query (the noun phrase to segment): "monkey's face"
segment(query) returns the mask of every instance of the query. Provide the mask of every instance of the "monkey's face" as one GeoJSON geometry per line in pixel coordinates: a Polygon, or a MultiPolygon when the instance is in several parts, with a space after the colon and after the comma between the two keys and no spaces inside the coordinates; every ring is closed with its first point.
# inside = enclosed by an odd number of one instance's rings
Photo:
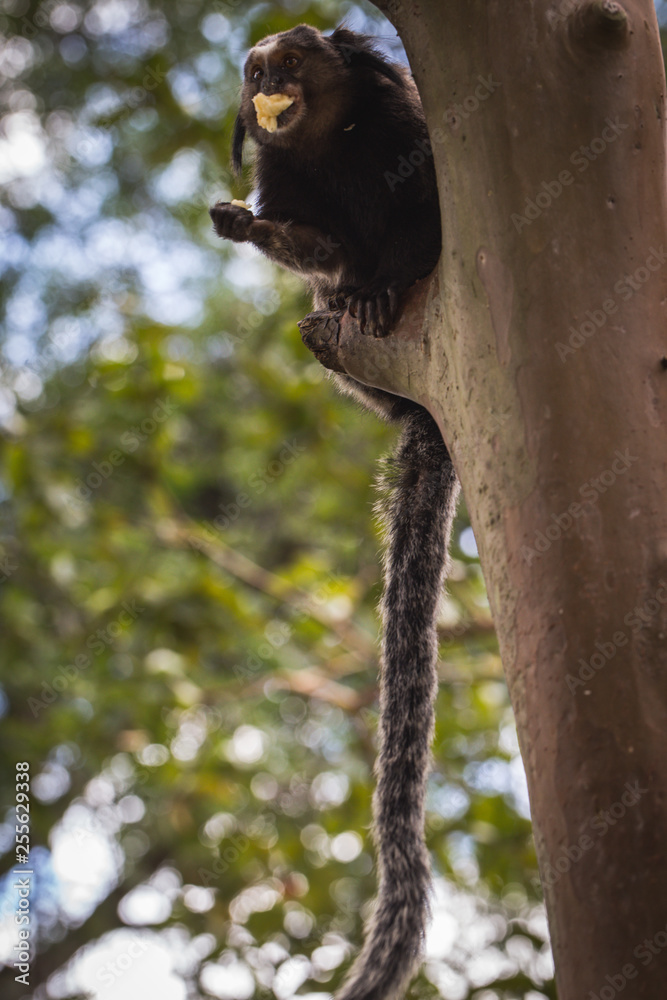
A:
{"type": "Polygon", "coordinates": [[[289,147],[307,128],[309,139],[315,140],[333,127],[345,116],[346,88],[342,85],[347,74],[345,63],[337,49],[316,29],[303,25],[289,31],[265,38],[251,50],[245,64],[240,117],[250,134],[258,143],[289,147]],[[266,95],[285,94],[294,102],[277,117],[277,130],[271,133],[258,125],[257,114],[251,99],[261,93],[266,95]]]}

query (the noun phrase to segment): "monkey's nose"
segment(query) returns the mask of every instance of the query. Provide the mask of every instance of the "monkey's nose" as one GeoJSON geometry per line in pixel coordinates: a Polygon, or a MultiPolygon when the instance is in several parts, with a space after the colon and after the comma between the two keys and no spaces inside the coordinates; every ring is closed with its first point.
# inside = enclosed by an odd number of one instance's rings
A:
{"type": "Polygon", "coordinates": [[[284,80],[282,76],[276,74],[264,79],[261,86],[261,91],[268,95],[276,93],[281,93],[284,85],[284,80]]]}

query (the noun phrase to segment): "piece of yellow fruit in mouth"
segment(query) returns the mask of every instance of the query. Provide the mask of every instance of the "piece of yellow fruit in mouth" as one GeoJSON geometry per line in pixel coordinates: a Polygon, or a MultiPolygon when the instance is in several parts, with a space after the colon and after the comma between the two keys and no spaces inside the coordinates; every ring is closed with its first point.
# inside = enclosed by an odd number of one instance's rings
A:
{"type": "Polygon", "coordinates": [[[257,114],[257,121],[260,126],[270,132],[275,132],[277,129],[277,117],[280,114],[294,103],[294,99],[284,94],[280,94],[266,95],[261,93],[252,98],[257,114]]]}

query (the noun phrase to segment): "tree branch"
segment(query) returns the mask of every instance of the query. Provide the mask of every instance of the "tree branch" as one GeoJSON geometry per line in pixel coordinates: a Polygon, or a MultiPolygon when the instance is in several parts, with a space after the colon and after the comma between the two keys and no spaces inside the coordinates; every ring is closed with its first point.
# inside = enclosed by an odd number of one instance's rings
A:
{"type": "Polygon", "coordinates": [[[437,271],[410,288],[404,297],[400,314],[390,335],[384,338],[375,338],[363,334],[357,320],[345,311],[332,312],[320,311],[309,314],[299,324],[303,341],[323,366],[335,372],[348,374],[360,382],[428,405],[427,376],[431,350],[430,328],[433,315],[442,308],[439,279],[437,271]]]}

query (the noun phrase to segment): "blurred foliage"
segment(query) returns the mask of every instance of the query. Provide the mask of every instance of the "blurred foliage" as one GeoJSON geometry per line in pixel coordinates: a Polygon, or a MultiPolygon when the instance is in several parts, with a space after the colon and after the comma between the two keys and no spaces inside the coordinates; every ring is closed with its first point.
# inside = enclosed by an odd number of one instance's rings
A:
{"type": "MultiPolygon", "coordinates": [[[[13,963],[15,763],[30,763],[32,997],[130,998],[325,996],[339,984],[356,946],[376,886],[369,826],[376,723],[378,536],[373,527],[373,470],[395,433],[336,395],[300,341],[295,321],[310,308],[302,288],[250,250],[226,246],[213,237],[206,209],[215,199],[247,196],[251,180],[232,181],[227,164],[243,54],[257,38],[305,21],[327,30],[342,20],[380,36],[386,50],[400,56],[394,30],[370,4],[286,0],[282,3],[5,0],[0,26],[3,31],[0,140],[2,300],[0,520],[0,597],[3,619],[0,707],[3,717],[0,958],[13,963]]],[[[515,1000],[555,996],[518,747],[480,571],[464,509],[454,535],[452,580],[442,611],[441,684],[426,828],[437,882],[429,957],[409,996],[515,1000]]],[[[11,964],[0,973],[2,997],[26,996],[11,964]]]]}

